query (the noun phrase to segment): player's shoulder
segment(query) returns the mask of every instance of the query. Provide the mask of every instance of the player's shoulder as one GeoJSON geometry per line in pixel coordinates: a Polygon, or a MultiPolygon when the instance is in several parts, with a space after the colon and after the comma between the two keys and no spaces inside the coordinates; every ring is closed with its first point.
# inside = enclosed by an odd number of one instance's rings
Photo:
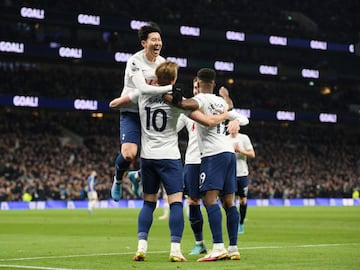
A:
{"type": "Polygon", "coordinates": [[[250,139],[248,135],[243,133],[239,133],[238,136],[238,137],[242,139],[249,140],[250,139]]]}
{"type": "Polygon", "coordinates": [[[162,63],[166,61],[166,59],[160,55],[158,57],[157,55],[156,61],[158,64],[162,63]]]}
{"type": "Polygon", "coordinates": [[[138,65],[142,62],[143,56],[143,51],[138,51],[128,58],[127,63],[131,65],[138,65]]]}

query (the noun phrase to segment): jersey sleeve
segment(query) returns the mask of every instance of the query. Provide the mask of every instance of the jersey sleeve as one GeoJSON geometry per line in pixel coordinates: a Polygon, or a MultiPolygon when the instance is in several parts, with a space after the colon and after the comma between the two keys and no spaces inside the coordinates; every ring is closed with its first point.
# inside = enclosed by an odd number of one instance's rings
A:
{"type": "Polygon", "coordinates": [[[138,89],[134,89],[134,90],[129,92],[128,95],[132,103],[137,103],[138,98],[140,95],[141,94],[139,90],[138,89]]]}
{"type": "Polygon", "coordinates": [[[176,128],[177,132],[178,132],[184,128],[186,124],[185,120],[186,117],[183,113],[181,114],[180,115],[177,122],[176,128]]]}
{"type": "Polygon", "coordinates": [[[150,85],[146,83],[145,78],[142,72],[141,67],[137,60],[136,59],[132,59],[132,60],[128,62],[127,67],[129,71],[129,74],[134,84],[141,94],[146,94],[153,95],[164,94],[172,90],[172,86],[171,84],[164,86],[156,86],[150,85]]]}
{"type": "Polygon", "coordinates": [[[237,119],[239,122],[240,126],[244,126],[248,124],[249,124],[249,119],[245,116],[236,112],[236,111],[233,110],[228,112],[228,116],[229,120],[233,120],[237,119]]]}

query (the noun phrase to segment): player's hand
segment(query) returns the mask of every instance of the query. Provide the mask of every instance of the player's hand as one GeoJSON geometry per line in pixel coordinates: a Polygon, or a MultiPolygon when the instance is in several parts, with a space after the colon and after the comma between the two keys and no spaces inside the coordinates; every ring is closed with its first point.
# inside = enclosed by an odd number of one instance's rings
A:
{"type": "Polygon", "coordinates": [[[173,99],[172,94],[168,93],[167,94],[163,94],[162,98],[166,101],[166,102],[171,104],[173,99]]]}
{"type": "Polygon", "coordinates": [[[240,128],[239,122],[236,118],[235,120],[229,121],[227,128],[227,131],[231,134],[235,134],[239,132],[240,128]]]}
{"type": "Polygon", "coordinates": [[[172,92],[172,102],[174,105],[178,105],[181,101],[183,97],[182,89],[177,85],[173,85],[172,92]]]}
{"type": "Polygon", "coordinates": [[[220,87],[219,91],[219,95],[224,98],[227,97],[229,97],[229,93],[228,89],[223,86],[221,87],[220,87]]]}

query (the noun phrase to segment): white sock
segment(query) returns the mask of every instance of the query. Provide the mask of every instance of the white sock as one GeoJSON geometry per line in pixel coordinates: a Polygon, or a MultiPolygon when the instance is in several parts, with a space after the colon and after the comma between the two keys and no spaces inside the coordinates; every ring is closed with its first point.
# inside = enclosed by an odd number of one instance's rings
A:
{"type": "Polygon", "coordinates": [[[177,254],[181,253],[180,244],[181,243],[177,243],[171,242],[171,246],[170,253],[173,254],[177,254]]]}
{"type": "Polygon", "coordinates": [[[234,245],[230,246],[229,244],[228,251],[232,252],[237,251],[238,251],[238,249],[237,245],[234,245]]]}
{"type": "Polygon", "coordinates": [[[145,240],[141,239],[143,240],[138,240],[138,252],[142,252],[146,253],[147,251],[147,245],[148,247],[147,242],[147,240],[145,240]]]}
{"type": "Polygon", "coordinates": [[[225,248],[224,243],[215,243],[214,242],[213,247],[214,250],[219,249],[224,249],[225,248]]]}

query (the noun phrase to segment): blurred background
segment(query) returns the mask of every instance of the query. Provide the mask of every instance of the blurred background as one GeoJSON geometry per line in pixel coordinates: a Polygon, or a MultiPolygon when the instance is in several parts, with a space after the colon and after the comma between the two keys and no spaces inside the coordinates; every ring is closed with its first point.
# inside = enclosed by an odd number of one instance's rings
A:
{"type": "MultiPolygon", "coordinates": [[[[109,200],[116,154],[119,150],[119,112],[108,109],[108,102],[121,94],[126,60],[141,48],[136,30],[149,20],[158,23],[162,31],[163,46],[161,56],[178,63],[180,67],[178,80],[184,87],[187,96],[191,96],[192,80],[198,68],[209,67],[217,70],[217,86],[227,87],[236,108],[250,118],[250,124],[240,130],[248,134],[255,148],[256,158],[249,161],[250,173],[249,198],[350,198],[360,185],[360,2],[355,0],[331,0],[314,4],[310,1],[257,0],[141,1],[88,0],[66,1],[22,1],[2,0],[0,7],[0,201],[22,201],[26,192],[32,201],[55,200],[86,200],[85,184],[88,175],[94,168],[98,173],[98,191],[100,200],[109,200]]],[[[187,134],[182,130],[179,137],[179,145],[183,153],[186,148],[187,134]]],[[[124,189],[125,198],[137,198],[130,188],[124,189]]],[[[139,167],[138,159],[131,166],[132,170],[139,167]]]]}

